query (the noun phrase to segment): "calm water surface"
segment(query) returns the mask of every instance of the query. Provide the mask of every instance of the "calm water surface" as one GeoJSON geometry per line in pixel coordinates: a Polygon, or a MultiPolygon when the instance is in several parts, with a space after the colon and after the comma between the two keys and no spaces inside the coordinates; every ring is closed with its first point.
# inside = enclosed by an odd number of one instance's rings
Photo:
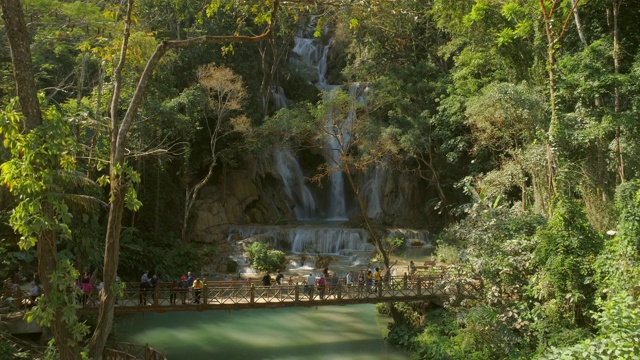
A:
{"type": "Polygon", "coordinates": [[[373,304],[342,306],[325,306],[313,308],[266,309],[234,311],[182,312],[160,314],[144,313],[118,317],[115,329],[116,340],[149,345],[164,352],[170,360],[198,360],[203,359],[242,360],[406,360],[410,357],[405,353],[387,345],[383,339],[389,318],[377,315],[373,304]]]}

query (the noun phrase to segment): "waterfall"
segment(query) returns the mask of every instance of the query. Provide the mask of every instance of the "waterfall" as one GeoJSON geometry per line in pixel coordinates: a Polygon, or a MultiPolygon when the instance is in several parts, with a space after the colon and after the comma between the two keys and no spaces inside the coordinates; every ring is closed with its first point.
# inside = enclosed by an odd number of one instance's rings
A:
{"type": "Polygon", "coordinates": [[[297,220],[309,220],[314,218],[316,205],[313,195],[305,183],[303,173],[298,161],[294,156],[289,148],[280,148],[274,152],[274,159],[277,171],[283,181],[288,197],[294,201],[296,205],[293,209],[297,220]]]}
{"type": "Polygon", "coordinates": [[[275,109],[278,109],[287,108],[289,104],[289,100],[286,98],[283,87],[278,86],[274,86],[271,88],[271,92],[272,98],[274,102],[275,109]]]}
{"type": "Polygon", "coordinates": [[[369,218],[378,218],[382,213],[381,201],[382,195],[380,190],[384,174],[383,168],[381,166],[377,165],[369,170],[373,172],[362,186],[362,192],[367,206],[366,213],[369,218]]]}
{"type": "MultiPolygon", "coordinates": [[[[316,203],[312,193],[306,185],[303,171],[298,160],[289,147],[281,147],[274,152],[273,157],[275,168],[284,185],[286,194],[293,201],[295,205],[293,210],[297,220],[309,220],[315,218],[316,203]]],[[[276,109],[286,108],[289,102],[284,93],[283,88],[274,86],[271,90],[272,96],[276,109]]]]}
{"type": "Polygon", "coordinates": [[[302,253],[340,255],[348,256],[358,252],[364,252],[369,254],[375,250],[375,246],[368,241],[369,237],[367,230],[338,227],[331,225],[312,225],[291,227],[271,226],[237,226],[230,229],[231,233],[235,234],[240,238],[250,242],[258,240],[270,243],[274,248],[297,254],[302,253]]]}

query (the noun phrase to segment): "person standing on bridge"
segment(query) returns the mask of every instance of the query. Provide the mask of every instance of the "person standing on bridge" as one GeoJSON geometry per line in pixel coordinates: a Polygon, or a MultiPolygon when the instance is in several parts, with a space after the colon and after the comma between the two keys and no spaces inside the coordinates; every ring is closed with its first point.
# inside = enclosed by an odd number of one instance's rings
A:
{"type": "Polygon", "coordinates": [[[204,285],[202,280],[196,277],[193,282],[194,296],[194,304],[200,304],[200,301],[202,289],[204,285]]]}
{"type": "Polygon", "coordinates": [[[141,277],[139,287],[140,294],[139,299],[139,304],[142,305],[146,305],[148,292],[151,287],[151,281],[149,277],[148,276],[149,270],[145,270],[142,276],[141,277]]]}
{"type": "Polygon", "coordinates": [[[375,270],[375,288],[376,292],[379,292],[381,290],[382,286],[382,277],[381,272],[379,267],[376,267],[375,270]]]}
{"type": "Polygon", "coordinates": [[[311,272],[307,278],[307,282],[304,290],[305,294],[307,294],[310,300],[313,299],[313,291],[315,284],[316,280],[313,274],[311,272]]]}
{"type": "Polygon", "coordinates": [[[170,289],[170,304],[174,305],[176,304],[177,296],[178,291],[179,293],[180,288],[179,284],[175,279],[171,282],[170,289]]]}
{"type": "Polygon", "coordinates": [[[337,299],[337,290],[339,283],[338,273],[334,272],[330,275],[330,278],[328,279],[327,286],[330,286],[330,290],[329,294],[334,295],[337,299]]]}
{"type": "Polygon", "coordinates": [[[325,277],[324,272],[319,278],[317,282],[317,286],[319,294],[320,299],[323,300],[324,298],[326,288],[327,284],[327,280],[325,277]]]}
{"type": "Polygon", "coordinates": [[[179,286],[181,295],[182,304],[186,304],[186,298],[189,286],[188,285],[187,281],[187,277],[183,275],[180,280],[179,286]]]}
{"type": "Polygon", "coordinates": [[[269,273],[268,270],[262,278],[261,283],[264,288],[260,296],[264,298],[267,298],[270,290],[267,288],[271,286],[271,278],[269,273]]]}
{"type": "Polygon", "coordinates": [[[270,286],[271,284],[271,280],[269,272],[267,271],[263,277],[262,280],[262,285],[265,286],[270,286]]]}
{"type": "Polygon", "coordinates": [[[277,269],[277,274],[275,280],[276,284],[278,285],[282,285],[282,282],[284,278],[284,275],[282,274],[280,269],[277,269]]]}
{"type": "Polygon", "coordinates": [[[414,274],[415,274],[417,269],[415,264],[413,260],[411,260],[409,266],[409,274],[410,278],[413,278],[414,274]]]}
{"type": "Polygon", "coordinates": [[[282,274],[280,269],[277,269],[277,274],[275,278],[275,281],[278,288],[276,292],[275,296],[280,297],[281,293],[281,287],[283,284],[284,275],[282,274]]]}
{"type": "Polygon", "coordinates": [[[372,291],[373,279],[373,275],[370,269],[367,271],[366,284],[366,289],[368,293],[371,293],[372,291]]]}
{"type": "Polygon", "coordinates": [[[187,286],[189,294],[189,298],[192,298],[193,285],[195,278],[195,276],[191,273],[193,272],[188,272],[186,282],[187,280],[187,286]]]}

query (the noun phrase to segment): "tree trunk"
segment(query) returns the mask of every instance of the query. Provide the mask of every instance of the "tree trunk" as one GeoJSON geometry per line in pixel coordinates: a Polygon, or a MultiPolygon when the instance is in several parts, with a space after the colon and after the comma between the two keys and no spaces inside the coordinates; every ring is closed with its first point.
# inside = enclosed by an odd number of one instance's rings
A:
{"type": "MultiPolygon", "coordinates": [[[[621,7],[622,0],[612,0],[613,10],[613,42],[614,48],[612,53],[614,61],[614,72],[617,76],[620,72],[620,51],[619,28],[618,24],[620,5],[621,7]]],[[[620,183],[625,182],[625,175],[623,154],[620,137],[621,137],[621,127],[619,124],[616,128],[615,138],[616,146],[616,154],[618,173],[618,179],[620,183]]],[[[614,110],[617,115],[620,111],[620,93],[619,88],[616,84],[614,92],[614,110]]]]}
{"type": "Polygon", "coordinates": [[[548,180],[547,186],[551,199],[556,194],[557,188],[555,180],[557,161],[555,150],[558,144],[557,140],[557,135],[561,129],[556,107],[556,95],[555,91],[556,75],[556,46],[560,45],[566,33],[569,22],[572,16],[576,10],[580,0],[572,0],[572,8],[570,12],[564,20],[563,24],[558,33],[554,34],[553,26],[555,13],[560,7],[560,0],[552,0],[549,9],[544,0],[539,0],[540,7],[542,11],[545,27],[545,31],[547,39],[547,54],[549,82],[549,99],[551,111],[551,117],[547,137],[546,150],[547,154],[548,180]]]}
{"type": "Polygon", "coordinates": [[[42,121],[41,109],[40,109],[36,86],[32,70],[32,60],[30,50],[29,34],[22,9],[20,0],[0,0],[0,5],[2,9],[2,16],[7,34],[11,51],[11,56],[16,87],[18,97],[22,114],[24,115],[24,128],[29,131],[41,125],[42,121]]]}
{"type": "Polygon", "coordinates": [[[574,14],[574,19],[580,40],[586,50],[587,46],[588,48],[588,42],[582,26],[577,5],[578,0],[572,0],[572,6],[574,7],[573,16],[574,14]]]}
{"type": "Polygon", "coordinates": [[[121,227],[121,222],[124,210],[126,188],[122,183],[121,178],[112,178],[111,188],[112,200],[110,204],[105,247],[103,275],[104,287],[104,291],[102,292],[96,328],[90,341],[90,359],[102,359],[102,353],[113,324],[114,310],[116,299],[117,284],[116,280],[119,257],[119,243],[121,227]]]}

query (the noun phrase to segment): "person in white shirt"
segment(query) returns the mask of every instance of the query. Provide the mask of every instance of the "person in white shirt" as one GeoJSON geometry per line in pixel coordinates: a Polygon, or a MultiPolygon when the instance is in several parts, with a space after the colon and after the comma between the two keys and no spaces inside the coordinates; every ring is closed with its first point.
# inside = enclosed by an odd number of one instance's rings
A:
{"type": "Polygon", "coordinates": [[[313,274],[311,272],[307,278],[307,283],[304,290],[305,294],[307,294],[311,300],[313,297],[313,290],[315,286],[316,279],[313,274]]]}

